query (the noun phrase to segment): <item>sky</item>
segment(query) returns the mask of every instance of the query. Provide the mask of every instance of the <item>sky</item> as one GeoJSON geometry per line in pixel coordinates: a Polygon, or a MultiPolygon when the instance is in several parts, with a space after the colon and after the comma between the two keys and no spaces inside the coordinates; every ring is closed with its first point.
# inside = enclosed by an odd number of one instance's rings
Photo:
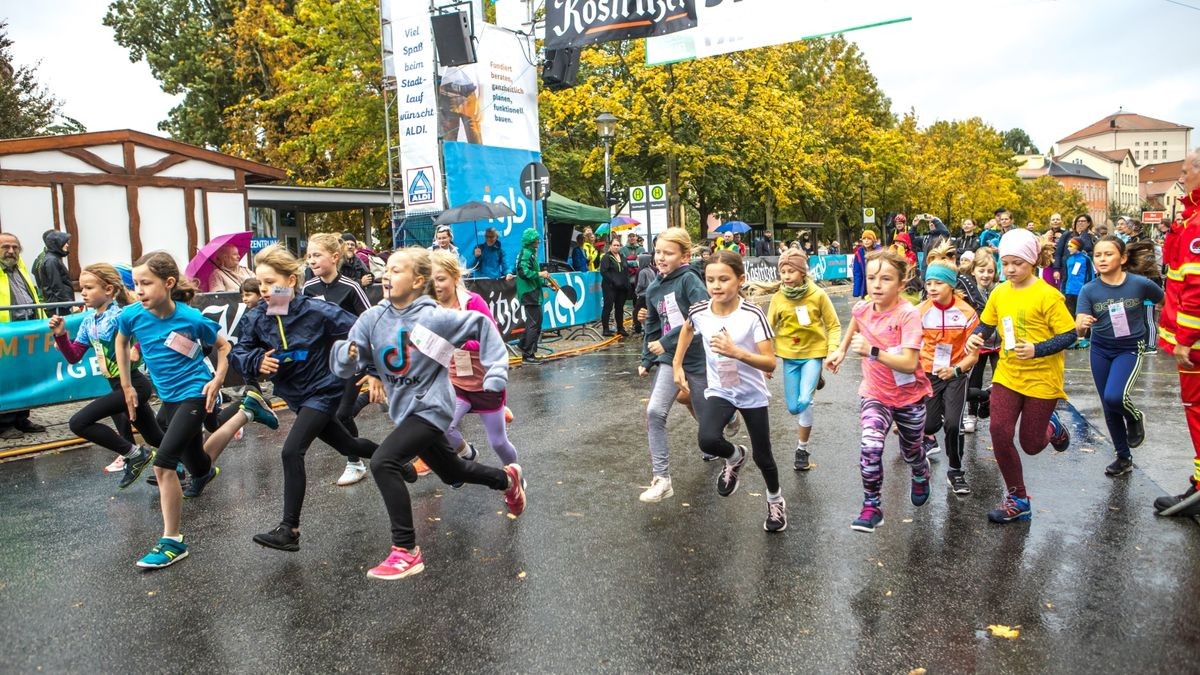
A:
{"type": "MultiPolygon", "coordinates": [[[[898,115],[915,108],[921,124],[977,116],[998,129],[1024,128],[1042,152],[1057,140],[1120,109],[1200,129],[1200,51],[1194,41],[1200,27],[1200,0],[885,0],[894,8],[908,9],[914,20],[848,34],[862,49],[881,86],[898,115]]],[[[40,81],[65,102],[64,113],[79,120],[91,131],[127,128],[153,133],[178,99],[162,92],[145,63],[130,63],[127,52],[113,41],[112,31],[100,23],[108,3],[103,0],[55,0],[51,2],[13,2],[0,9],[0,17],[7,18],[17,65],[37,63],[40,81]]],[[[1192,146],[1200,145],[1200,133],[1192,131],[1192,146]]]]}

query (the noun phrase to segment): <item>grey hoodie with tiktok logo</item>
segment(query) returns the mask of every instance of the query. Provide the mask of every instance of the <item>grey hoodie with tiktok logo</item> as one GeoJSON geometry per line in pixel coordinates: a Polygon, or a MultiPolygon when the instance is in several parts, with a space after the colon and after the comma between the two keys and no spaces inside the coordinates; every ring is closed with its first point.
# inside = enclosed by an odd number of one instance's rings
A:
{"type": "Polygon", "coordinates": [[[454,351],[470,340],[478,340],[480,360],[486,371],[483,383],[484,391],[503,392],[507,386],[508,368],[507,351],[501,336],[487,316],[477,312],[442,309],[430,297],[421,297],[403,309],[396,309],[386,300],[363,313],[351,329],[348,339],[336,342],[330,356],[331,368],[338,377],[348,378],[372,365],[380,375],[387,393],[390,418],[397,424],[414,414],[444,430],[450,426],[455,406],[455,396],[447,370],[455,366],[454,351]],[[358,360],[349,359],[349,345],[352,341],[358,347],[358,360]]]}

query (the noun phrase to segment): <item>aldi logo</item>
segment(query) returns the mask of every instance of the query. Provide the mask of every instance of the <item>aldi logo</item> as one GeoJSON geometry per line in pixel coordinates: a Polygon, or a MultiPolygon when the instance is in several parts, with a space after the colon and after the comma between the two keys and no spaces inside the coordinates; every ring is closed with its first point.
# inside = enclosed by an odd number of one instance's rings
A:
{"type": "Polygon", "coordinates": [[[429,204],[434,202],[434,192],[431,174],[433,167],[426,166],[407,170],[406,175],[406,204],[411,205],[429,204]]]}

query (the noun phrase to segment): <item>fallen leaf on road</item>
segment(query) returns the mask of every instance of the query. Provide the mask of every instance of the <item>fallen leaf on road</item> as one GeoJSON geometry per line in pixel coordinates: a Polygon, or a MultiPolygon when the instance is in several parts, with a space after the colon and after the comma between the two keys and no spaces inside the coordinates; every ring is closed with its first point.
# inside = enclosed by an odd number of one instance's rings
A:
{"type": "Polygon", "coordinates": [[[504,514],[511,520],[516,520],[517,516],[511,513],[506,513],[508,514],[504,514]]]}
{"type": "Polygon", "coordinates": [[[1135,550],[1140,551],[1143,549],[1139,546],[1135,546],[1135,550]]]}
{"type": "Polygon", "coordinates": [[[1118,507],[1109,507],[1109,510],[1112,511],[1117,512],[1115,511],[1120,511],[1120,508],[1118,507]]]}
{"type": "Polygon", "coordinates": [[[517,576],[518,578],[523,579],[527,576],[525,571],[520,571],[517,576]]]}
{"type": "Polygon", "coordinates": [[[564,389],[573,389],[574,387],[574,385],[568,385],[564,386],[564,389]]]}
{"type": "Polygon", "coordinates": [[[565,512],[564,515],[570,517],[583,517],[583,513],[571,512],[565,512]]]}
{"type": "Polygon", "coordinates": [[[1096,451],[1092,448],[1082,447],[1084,448],[1080,448],[1081,452],[1088,453],[1093,453],[1096,451]]]}
{"type": "Polygon", "coordinates": [[[909,671],[909,675],[926,675],[928,671],[924,668],[916,668],[909,671]]]}
{"type": "Polygon", "coordinates": [[[913,521],[913,519],[911,518],[907,518],[902,520],[902,523],[912,523],[913,521]]]}
{"type": "Polygon", "coordinates": [[[1049,609],[1053,609],[1054,607],[1053,603],[1051,603],[1047,602],[1046,604],[1045,602],[1045,607],[1049,609]]]}
{"type": "Polygon", "coordinates": [[[556,485],[562,485],[563,483],[563,481],[556,481],[556,485]]]}
{"type": "Polygon", "coordinates": [[[157,595],[157,591],[148,591],[147,594],[150,597],[154,597],[157,595]]]}
{"type": "Polygon", "coordinates": [[[889,590],[885,592],[885,597],[891,597],[893,593],[891,592],[893,591],[889,590]]]}
{"type": "Polygon", "coordinates": [[[1010,639],[1015,639],[1019,637],[1020,633],[1020,626],[1012,627],[1004,625],[990,625],[987,627],[992,636],[1010,639]]]}
{"type": "Polygon", "coordinates": [[[753,497],[759,497],[763,495],[760,493],[756,493],[752,492],[748,494],[753,497]]]}
{"type": "Polygon", "coordinates": [[[690,505],[691,504],[684,502],[686,503],[682,503],[681,506],[685,507],[689,507],[690,505]]]}

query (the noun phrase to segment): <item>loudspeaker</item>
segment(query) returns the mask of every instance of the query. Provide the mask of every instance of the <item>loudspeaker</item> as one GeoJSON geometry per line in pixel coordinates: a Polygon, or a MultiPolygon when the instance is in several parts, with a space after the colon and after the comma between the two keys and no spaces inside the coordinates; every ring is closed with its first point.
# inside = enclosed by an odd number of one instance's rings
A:
{"type": "Polygon", "coordinates": [[[548,89],[557,90],[573,87],[577,84],[580,52],[578,48],[571,47],[562,49],[545,51],[546,59],[543,67],[542,76],[543,83],[548,89]]]}
{"type": "Polygon", "coordinates": [[[449,67],[477,63],[477,57],[470,27],[470,18],[464,11],[432,15],[432,29],[440,67],[449,67]]]}

